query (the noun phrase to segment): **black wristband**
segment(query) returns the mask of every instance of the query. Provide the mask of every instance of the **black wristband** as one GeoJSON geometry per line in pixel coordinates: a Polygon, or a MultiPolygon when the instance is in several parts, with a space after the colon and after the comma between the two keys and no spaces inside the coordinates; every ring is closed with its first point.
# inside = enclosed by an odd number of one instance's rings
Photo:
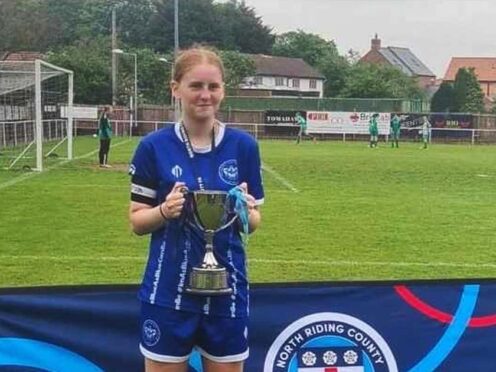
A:
{"type": "Polygon", "coordinates": [[[162,207],[163,203],[159,204],[159,209],[160,213],[164,220],[165,221],[167,221],[168,220],[165,214],[162,209],[162,207]]]}

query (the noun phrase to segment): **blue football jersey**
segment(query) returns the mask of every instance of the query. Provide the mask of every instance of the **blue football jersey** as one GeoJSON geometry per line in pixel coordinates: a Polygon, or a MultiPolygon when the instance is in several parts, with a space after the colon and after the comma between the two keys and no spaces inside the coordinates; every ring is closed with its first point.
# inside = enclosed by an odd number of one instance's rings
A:
{"type": "MultiPolygon", "coordinates": [[[[194,159],[190,158],[180,132],[178,123],[150,134],[143,138],[136,151],[130,166],[131,184],[131,200],[155,206],[164,201],[176,182],[184,182],[189,190],[199,190],[197,177],[201,176],[207,190],[217,190],[228,191],[243,182],[247,183],[249,193],[254,196],[258,204],[263,204],[264,196],[261,175],[261,164],[257,142],[247,133],[220,125],[215,141],[215,148],[194,148],[194,159]]],[[[205,243],[202,232],[179,219],[175,219],[151,234],[150,248],[148,260],[139,294],[142,301],[179,310],[223,316],[239,317],[248,315],[248,284],[245,253],[240,233],[240,225],[236,223],[214,235],[214,252],[219,263],[227,269],[229,284],[233,291],[231,295],[208,297],[188,294],[185,290],[189,282],[189,276],[193,267],[200,266],[205,254],[205,243]]]]}

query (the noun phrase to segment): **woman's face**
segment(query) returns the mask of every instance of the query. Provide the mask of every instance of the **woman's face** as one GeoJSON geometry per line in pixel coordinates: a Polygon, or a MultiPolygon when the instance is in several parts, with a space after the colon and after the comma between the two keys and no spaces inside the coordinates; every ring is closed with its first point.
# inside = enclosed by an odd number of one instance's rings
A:
{"type": "Polygon", "coordinates": [[[222,74],[218,67],[212,64],[202,63],[195,66],[185,73],[180,82],[172,82],[172,91],[175,97],[181,100],[184,115],[191,120],[196,121],[203,121],[213,119],[219,108],[221,102],[224,97],[224,86],[222,78],[222,74]]]}

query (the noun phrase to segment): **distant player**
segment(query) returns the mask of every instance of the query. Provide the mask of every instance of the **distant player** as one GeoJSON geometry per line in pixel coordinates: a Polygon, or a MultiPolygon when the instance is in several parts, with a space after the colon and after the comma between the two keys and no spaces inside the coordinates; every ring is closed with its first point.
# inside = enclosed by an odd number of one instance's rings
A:
{"type": "Polygon", "coordinates": [[[424,149],[428,149],[427,148],[428,143],[431,141],[431,124],[428,119],[427,116],[424,116],[423,118],[422,131],[421,129],[423,141],[423,147],[420,148],[424,149]]]}
{"type": "Polygon", "coordinates": [[[296,144],[299,144],[302,139],[303,136],[307,136],[307,122],[305,118],[298,112],[297,112],[295,116],[296,121],[299,126],[299,130],[296,141],[296,144]]]}
{"type": "Polygon", "coordinates": [[[397,114],[394,114],[390,122],[390,128],[391,146],[392,148],[396,147],[397,149],[399,146],[399,140],[401,127],[401,123],[400,119],[397,114]]]}
{"type": "Polygon", "coordinates": [[[97,134],[100,140],[99,157],[99,163],[100,167],[109,168],[110,166],[108,163],[108,155],[109,153],[112,134],[112,128],[109,115],[110,111],[109,107],[104,107],[99,119],[99,125],[98,129],[97,134]]]}
{"type": "Polygon", "coordinates": [[[369,126],[370,142],[369,147],[372,148],[376,148],[378,144],[378,126],[377,119],[379,115],[378,113],[374,113],[369,121],[369,126]]]}

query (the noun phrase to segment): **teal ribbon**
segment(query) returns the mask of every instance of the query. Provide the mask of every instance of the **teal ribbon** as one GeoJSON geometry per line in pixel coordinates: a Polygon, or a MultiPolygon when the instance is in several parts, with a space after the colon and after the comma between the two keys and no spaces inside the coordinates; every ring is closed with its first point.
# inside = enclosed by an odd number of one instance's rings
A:
{"type": "Polygon", "coordinates": [[[233,200],[234,204],[234,211],[238,216],[241,223],[243,235],[243,241],[246,245],[248,239],[249,231],[248,207],[247,202],[246,195],[240,187],[237,186],[233,188],[228,192],[229,197],[233,200]]]}

